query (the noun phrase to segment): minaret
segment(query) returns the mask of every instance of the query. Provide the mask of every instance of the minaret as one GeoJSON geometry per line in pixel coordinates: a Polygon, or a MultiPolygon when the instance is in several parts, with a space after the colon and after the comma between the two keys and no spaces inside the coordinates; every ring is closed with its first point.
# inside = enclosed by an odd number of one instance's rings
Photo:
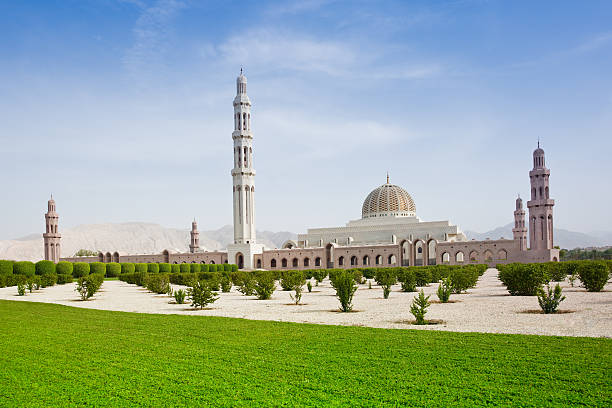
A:
{"type": "Polygon", "coordinates": [[[529,173],[531,184],[531,199],[527,204],[529,212],[529,223],[530,245],[530,250],[544,250],[553,248],[553,212],[554,200],[550,199],[549,192],[549,182],[550,170],[545,167],[545,154],[543,149],[541,149],[538,141],[538,147],[533,153],[533,168],[529,173]]]}
{"type": "Polygon", "coordinates": [[[56,211],[56,205],[51,194],[51,198],[48,202],[48,211],[45,215],[46,227],[46,231],[43,235],[44,241],[44,259],[52,261],[56,264],[60,259],[60,244],[61,234],[58,232],[59,216],[56,211]]]}
{"type": "Polygon", "coordinates": [[[522,200],[519,195],[516,201],[516,209],[514,212],[514,218],[515,224],[513,230],[513,236],[514,240],[518,242],[520,251],[527,251],[527,229],[525,225],[525,212],[523,208],[523,204],[522,200]]]}
{"type": "Polygon", "coordinates": [[[199,232],[197,228],[197,223],[195,219],[195,217],[192,223],[192,228],[190,233],[191,237],[190,246],[189,245],[190,251],[190,253],[196,253],[199,249],[199,232]]]}
{"type": "Polygon", "coordinates": [[[247,80],[241,69],[240,74],[236,80],[237,92],[233,102],[234,112],[234,129],[232,133],[234,166],[231,172],[233,181],[233,211],[234,243],[228,245],[228,262],[237,264],[240,269],[254,269],[254,254],[262,254],[264,245],[256,244],[254,185],[255,173],[253,166],[253,149],[252,145],[253,137],[251,130],[251,104],[247,94],[247,80]]]}
{"type": "Polygon", "coordinates": [[[255,171],[253,167],[253,153],[252,146],[253,136],[251,130],[251,104],[247,92],[247,80],[242,71],[236,80],[237,94],[233,101],[234,111],[234,130],[232,134],[234,150],[234,167],[231,173],[233,180],[233,207],[234,229],[234,244],[256,243],[255,222],[254,187],[255,171]]]}

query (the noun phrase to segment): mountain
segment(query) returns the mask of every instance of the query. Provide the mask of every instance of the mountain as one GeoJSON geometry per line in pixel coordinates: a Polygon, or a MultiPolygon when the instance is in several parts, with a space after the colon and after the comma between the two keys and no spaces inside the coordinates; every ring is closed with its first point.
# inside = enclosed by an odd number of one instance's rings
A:
{"type": "MultiPolygon", "coordinates": [[[[62,231],[62,256],[72,256],[80,249],[86,249],[104,252],[112,252],[117,251],[124,254],[153,254],[160,253],[165,249],[177,252],[187,252],[190,239],[189,230],[183,230],[163,227],[157,224],[145,223],[132,223],[112,224],[102,224],[82,225],[62,231]]],[[[35,261],[42,259],[43,253],[43,241],[42,234],[33,234],[19,239],[0,241],[0,259],[28,260],[35,261]]],[[[224,249],[233,239],[233,227],[225,226],[217,230],[200,232],[200,247],[210,251],[224,249]]],[[[286,232],[257,231],[258,242],[270,248],[280,247],[288,239],[297,239],[297,234],[286,232]]]]}
{"type": "MultiPolygon", "coordinates": [[[[554,245],[567,249],[591,247],[598,247],[612,244],[612,233],[608,232],[600,232],[588,234],[556,228],[554,230],[554,245]]],[[[512,239],[512,235],[513,222],[506,225],[483,233],[471,231],[463,231],[469,239],[481,240],[488,239],[498,239],[502,237],[508,239],[512,239]]]]}

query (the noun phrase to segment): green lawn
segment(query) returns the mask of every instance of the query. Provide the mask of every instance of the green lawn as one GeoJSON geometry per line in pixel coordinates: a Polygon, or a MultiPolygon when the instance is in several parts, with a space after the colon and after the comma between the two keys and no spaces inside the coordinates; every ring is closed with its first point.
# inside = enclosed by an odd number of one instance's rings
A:
{"type": "Polygon", "coordinates": [[[151,406],[234,406],[271,405],[298,406],[494,406],[612,406],[612,340],[603,339],[392,330],[254,321],[226,318],[136,314],[90,310],[30,302],[0,301],[0,406],[121,406],[141,404],[151,406]]]}

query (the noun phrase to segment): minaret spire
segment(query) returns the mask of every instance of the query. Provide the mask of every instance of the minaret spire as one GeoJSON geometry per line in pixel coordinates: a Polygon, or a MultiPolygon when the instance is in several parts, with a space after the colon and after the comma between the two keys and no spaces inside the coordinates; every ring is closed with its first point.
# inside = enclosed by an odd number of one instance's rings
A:
{"type": "Polygon", "coordinates": [[[386,184],[389,184],[389,172],[387,172],[386,177],[386,184]]]}
{"type": "Polygon", "coordinates": [[[59,216],[56,210],[56,204],[51,193],[51,197],[48,203],[48,212],[45,214],[46,230],[43,234],[44,242],[44,259],[52,261],[56,263],[60,261],[61,251],[60,245],[61,235],[58,231],[59,220],[59,216]]]}

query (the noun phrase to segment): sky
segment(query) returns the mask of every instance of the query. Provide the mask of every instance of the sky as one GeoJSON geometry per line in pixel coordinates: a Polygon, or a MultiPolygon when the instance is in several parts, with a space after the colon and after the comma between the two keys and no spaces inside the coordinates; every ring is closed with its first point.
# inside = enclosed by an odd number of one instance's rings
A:
{"type": "Polygon", "coordinates": [[[612,230],[610,177],[612,173],[612,3],[608,1],[324,1],[67,0],[19,1],[0,0],[0,179],[0,240],[43,232],[47,199],[53,193],[60,216],[60,230],[89,223],[149,222],[186,230],[195,216],[202,231],[232,224],[231,186],[233,110],[236,77],[243,66],[252,105],[257,224],[259,230],[305,232],[306,228],[339,226],[361,216],[361,204],[369,192],[385,182],[386,173],[415,199],[418,216],[425,221],[449,220],[464,230],[485,231],[512,222],[516,195],[528,196],[532,153],[539,141],[546,152],[557,227],[584,232],[612,230]]]}

